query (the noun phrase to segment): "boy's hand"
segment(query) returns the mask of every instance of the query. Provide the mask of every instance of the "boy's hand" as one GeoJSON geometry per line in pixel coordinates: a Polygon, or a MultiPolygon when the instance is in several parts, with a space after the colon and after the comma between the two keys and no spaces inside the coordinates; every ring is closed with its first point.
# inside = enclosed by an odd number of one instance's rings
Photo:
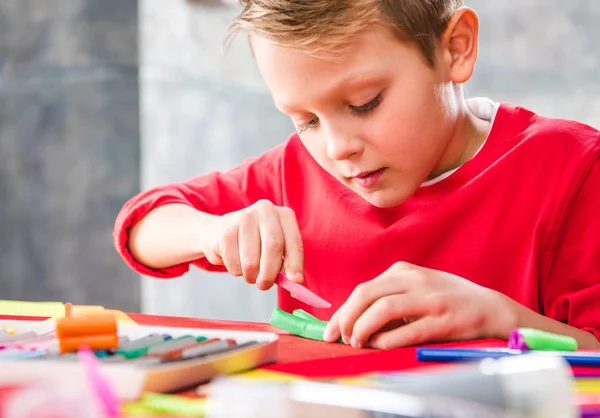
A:
{"type": "Polygon", "coordinates": [[[294,212],[289,208],[276,206],[266,200],[261,200],[249,207],[217,218],[204,230],[201,241],[202,251],[210,263],[217,265],[224,265],[233,276],[243,276],[248,283],[256,284],[259,289],[266,290],[272,287],[282,267],[290,280],[301,283],[303,279],[303,247],[300,233],[294,212]]]}
{"type": "Polygon", "coordinates": [[[467,280],[451,274],[403,263],[397,263],[375,279],[357,286],[348,299],[332,317],[324,333],[325,340],[330,342],[337,341],[341,336],[346,343],[356,347],[370,346],[374,348],[386,349],[432,342],[484,338],[507,338],[510,331],[517,322],[516,315],[511,309],[506,297],[497,292],[477,285],[467,280]]]}

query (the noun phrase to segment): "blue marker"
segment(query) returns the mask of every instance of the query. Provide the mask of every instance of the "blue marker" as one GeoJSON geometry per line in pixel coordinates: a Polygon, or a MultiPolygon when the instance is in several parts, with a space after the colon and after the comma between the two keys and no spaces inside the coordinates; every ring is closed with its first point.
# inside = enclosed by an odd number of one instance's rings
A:
{"type": "Polygon", "coordinates": [[[532,351],[503,348],[459,349],[461,348],[417,348],[417,360],[422,361],[449,362],[459,362],[478,361],[487,358],[498,358],[517,355],[532,354],[538,356],[542,356],[561,357],[573,366],[600,366],[600,351],[591,352],[579,351],[532,351]]]}

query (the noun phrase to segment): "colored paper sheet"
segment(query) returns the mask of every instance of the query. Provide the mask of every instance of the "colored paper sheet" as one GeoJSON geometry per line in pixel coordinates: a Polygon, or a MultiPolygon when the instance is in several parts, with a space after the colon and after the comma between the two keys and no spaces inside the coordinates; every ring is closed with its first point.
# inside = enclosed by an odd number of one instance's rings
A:
{"type": "MultiPolygon", "coordinates": [[[[92,316],[99,313],[110,314],[114,314],[119,324],[128,325],[137,325],[137,323],[122,311],[106,309],[104,307],[100,306],[74,305],[73,308],[73,316],[92,316]]],[[[64,311],[61,316],[62,318],[64,315],[64,311]]]]}
{"type": "MultiPolygon", "coordinates": [[[[107,309],[102,306],[96,305],[73,305],[72,310],[73,316],[82,317],[92,316],[100,314],[111,314],[115,316],[119,325],[137,325],[137,323],[131,319],[128,315],[121,311],[107,309]]],[[[49,319],[50,320],[54,320],[58,318],[63,318],[65,314],[64,308],[61,313],[49,319]]]]}
{"type": "Polygon", "coordinates": [[[26,317],[30,316],[39,317],[52,317],[60,315],[64,315],[64,304],[61,302],[33,302],[9,300],[0,300],[0,315],[24,316],[26,317]]]}
{"type": "Polygon", "coordinates": [[[266,370],[257,369],[247,372],[239,374],[231,378],[249,379],[266,381],[279,382],[287,382],[304,379],[303,377],[298,375],[287,373],[266,370]]]}
{"type": "Polygon", "coordinates": [[[153,393],[146,393],[139,402],[125,404],[122,411],[128,415],[160,416],[166,414],[179,417],[191,417],[202,418],[205,414],[205,399],[193,399],[184,397],[177,395],[153,393]]]}
{"type": "MultiPolygon", "coordinates": [[[[59,318],[65,317],[65,304],[61,302],[38,302],[26,301],[0,300],[0,315],[4,315],[30,317],[48,317],[50,321],[59,318]]],[[[119,324],[134,325],[138,324],[122,311],[112,310],[106,309],[102,306],[96,305],[73,305],[73,315],[78,316],[88,316],[100,313],[110,313],[115,315],[119,324]]]]}

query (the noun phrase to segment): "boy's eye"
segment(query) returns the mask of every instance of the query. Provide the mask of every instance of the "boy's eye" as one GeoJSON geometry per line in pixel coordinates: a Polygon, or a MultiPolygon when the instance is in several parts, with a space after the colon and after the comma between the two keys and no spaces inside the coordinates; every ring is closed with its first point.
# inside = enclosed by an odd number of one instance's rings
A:
{"type": "Polygon", "coordinates": [[[357,113],[366,113],[374,109],[380,104],[382,100],[382,96],[380,92],[376,97],[367,103],[359,106],[350,106],[351,111],[357,113]]]}
{"type": "Polygon", "coordinates": [[[297,125],[297,129],[299,135],[300,134],[310,128],[313,128],[317,126],[319,121],[318,118],[315,117],[308,122],[304,124],[301,124],[297,125]]]}
{"type": "MultiPolygon", "coordinates": [[[[382,102],[382,95],[380,92],[377,96],[367,103],[359,106],[350,106],[350,110],[354,113],[361,114],[365,114],[374,109],[382,102]]],[[[296,128],[299,135],[307,130],[314,128],[318,126],[319,120],[316,116],[308,122],[304,124],[298,124],[296,128]]]]}

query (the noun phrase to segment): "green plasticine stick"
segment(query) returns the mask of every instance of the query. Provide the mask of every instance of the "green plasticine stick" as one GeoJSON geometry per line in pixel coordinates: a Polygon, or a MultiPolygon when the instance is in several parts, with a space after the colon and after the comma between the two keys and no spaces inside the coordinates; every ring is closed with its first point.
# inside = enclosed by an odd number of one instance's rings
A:
{"type": "Polygon", "coordinates": [[[301,309],[296,309],[298,310],[293,311],[293,315],[307,320],[313,322],[321,322],[325,324],[328,322],[320,320],[317,318],[301,309]]]}
{"type": "Polygon", "coordinates": [[[270,324],[281,329],[283,329],[301,337],[314,340],[323,341],[323,334],[328,322],[319,320],[311,315],[303,311],[299,313],[295,310],[293,315],[284,311],[279,308],[275,308],[272,313],[270,320],[270,324]]]}

